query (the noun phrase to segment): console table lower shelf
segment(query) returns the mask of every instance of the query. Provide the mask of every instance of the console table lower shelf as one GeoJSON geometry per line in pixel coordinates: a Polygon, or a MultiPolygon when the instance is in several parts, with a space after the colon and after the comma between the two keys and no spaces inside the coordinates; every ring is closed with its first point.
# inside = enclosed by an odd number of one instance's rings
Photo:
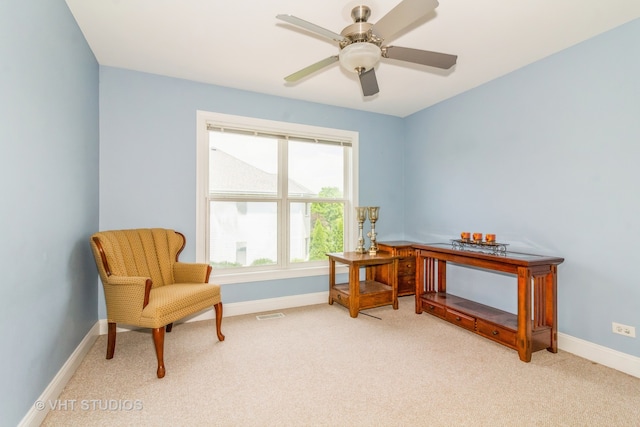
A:
{"type": "MultiPolygon", "coordinates": [[[[423,311],[478,334],[513,349],[518,350],[517,339],[517,315],[488,306],[450,294],[437,292],[430,292],[420,295],[420,301],[423,311]]],[[[552,340],[552,327],[545,326],[537,328],[532,331],[531,350],[533,352],[547,348],[552,340]]]]}

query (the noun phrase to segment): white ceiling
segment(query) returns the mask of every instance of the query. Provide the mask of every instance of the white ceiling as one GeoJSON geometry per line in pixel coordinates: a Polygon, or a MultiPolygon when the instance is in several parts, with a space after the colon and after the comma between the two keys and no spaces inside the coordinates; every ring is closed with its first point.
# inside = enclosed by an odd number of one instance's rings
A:
{"type": "Polygon", "coordinates": [[[353,7],[364,3],[373,10],[369,22],[375,23],[401,0],[84,0],[65,0],[100,64],[308,101],[403,117],[470,89],[640,16],[640,0],[442,0],[433,14],[414,25],[387,44],[459,55],[457,64],[449,71],[384,59],[376,69],[380,93],[372,97],[363,98],[357,76],[345,71],[336,63],[294,84],[285,84],[283,77],[339,52],[336,43],[276,19],[276,14],[290,14],[337,33],[352,22],[350,14],[353,7]]]}

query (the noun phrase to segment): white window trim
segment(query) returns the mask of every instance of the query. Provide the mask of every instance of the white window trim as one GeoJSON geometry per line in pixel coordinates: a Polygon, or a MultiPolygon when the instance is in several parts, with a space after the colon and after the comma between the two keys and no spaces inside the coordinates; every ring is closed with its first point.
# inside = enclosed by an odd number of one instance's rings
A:
{"type": "MultiPolygon", "coordinates": [[[[197,133],[196,180],[196,262],[206,263],[206,219],[208,190],[209,132],[207,128],[207,123],[215,123],[219,125],[238,128],[259,129],[275,133],[294,133],[320,139],[347,139],[351,141],[351,174],[347,178],[345,191],[350,191],[351,195],[346,203],[344,223],[350,225],[345,236],[345,251],[350,251],[354,249],[358,231],[357,223],[355,217],[355,202],[359,200],[358,193],[359,160],[358,139],[358,132],[246,117],[197,110],[196,117],[197,133]]],[[[222,270],[213,269],[210,280],[219,284],[242,283],[310,276],[327,275],[329,271],[328,262],[323,266],[312,266],[296,268],[273,270],[226,273],[222,270]]],[[[339,265],[336,270],[340,273],[347,273],[347,268],[339,265]]]]}

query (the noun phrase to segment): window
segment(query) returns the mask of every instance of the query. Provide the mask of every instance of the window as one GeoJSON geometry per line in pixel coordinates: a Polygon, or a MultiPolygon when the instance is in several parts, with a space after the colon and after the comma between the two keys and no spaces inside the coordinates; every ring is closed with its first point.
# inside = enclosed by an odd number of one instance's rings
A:
{"type": "Polygon", "coordinates": [[[197,231],[197,261],[212,264],[217,283],[227,283],[326,274],[328,267],[325,253],[352,250],[357,231],[353,201],[357,199],[357,132],[346,131],[203,112],[198,112],[197,231]]]}

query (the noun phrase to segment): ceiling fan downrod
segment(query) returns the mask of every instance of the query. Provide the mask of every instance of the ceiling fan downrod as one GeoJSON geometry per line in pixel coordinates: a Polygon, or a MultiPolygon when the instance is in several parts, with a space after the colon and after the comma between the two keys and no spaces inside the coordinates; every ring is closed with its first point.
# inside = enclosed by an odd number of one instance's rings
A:
{"type": "Polygon", "coordinates": [[[364,42],[376,44],[378,46],[382,45],[382,40],[374,35],[372,31],[373,24],[366,22],[372,13],[368,6],[362,5],[352,9],[351,16],[355,23],[349,25],[342,30],[341,34],[344,38],[344,40],[340,42],[340,48],[342,49],[350,44],[364,42]]]}

